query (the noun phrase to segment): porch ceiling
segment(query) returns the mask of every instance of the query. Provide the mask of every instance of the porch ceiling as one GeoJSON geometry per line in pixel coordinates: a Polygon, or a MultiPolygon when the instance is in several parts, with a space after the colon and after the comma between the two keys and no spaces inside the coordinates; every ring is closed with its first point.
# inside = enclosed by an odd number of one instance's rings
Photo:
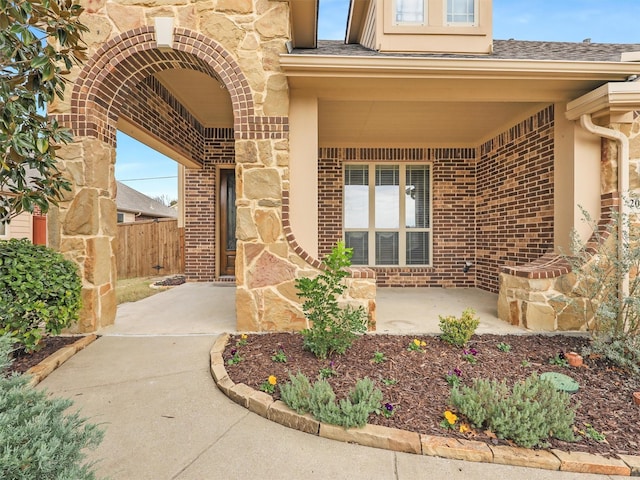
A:
{"type": "Polygon", "coordinates": [[[493,102],[393,101],[353,101],[319,100],[319,142],[320,146],[345,145],[395,145],[466,146],[477,146],[485,139],[494,136],[504,130],[504,125],[511,125],[544,107],[545,103],[505,102],[493,102]]]}
{"type": "Polygon", "coordinates": [[[205,127],[219,127],[230,128],[234,126],[233,110],[229,93],[217,80],[203,73],[194,70],[182,69],[171,69],[154,74],[158,79],[181,104],[186,107],[195,118],[205,127]]]}

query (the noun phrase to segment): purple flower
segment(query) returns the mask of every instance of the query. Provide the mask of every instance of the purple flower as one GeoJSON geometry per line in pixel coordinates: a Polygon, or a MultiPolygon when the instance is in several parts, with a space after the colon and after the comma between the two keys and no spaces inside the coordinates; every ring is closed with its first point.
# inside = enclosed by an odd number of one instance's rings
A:
{"type": "Polygon", "coordinates": [[[393,410],[393,405],[389,403],[385,403],[385,405],[384,406],[387,411],[392,412],[393,410]]]}
{"type": "Polygon", "coordinates": [[[461,377],[462,373],[462,371],[458,368],[454,368],[453,372],[456,376],[461,377]]]}
{"type": "Polygon", "coordinates": [[[469,355],[476,356],[478,352],[475,348],[470,348],[469,350],[465,349],[463,351],[463,355],[469,355]]]}
{"type": "Polygon", "coordinates": [[[230,352],[232,354],[230,355],[235,355],[237,353],[237,349],[236,348],[232,348],[230,352]]]}

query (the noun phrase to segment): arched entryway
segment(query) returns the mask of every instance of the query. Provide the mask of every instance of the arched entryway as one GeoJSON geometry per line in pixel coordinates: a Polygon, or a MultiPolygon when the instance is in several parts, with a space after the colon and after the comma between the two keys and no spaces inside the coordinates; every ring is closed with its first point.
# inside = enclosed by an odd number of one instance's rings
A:
{"type": "Polygon", "coordinates": [[[70,114],[57,114],[58,120],[71,126],[75,135],[75,143],[64,148],[60,155],[64,169],[73,178],[74,190],[56,209],[51,227],[52,245],[79,263],[83,277],[84,314],[79,330],[88,331],[112,323],[115,316],[115,251],[116,219],[114,174],[116,131],[120,129],[168,155],[182,164],[185,240],[185,268],[189,280],[209,281],[219,278],[234,279],[232,243],[225,244],[225,261],[221,262],[221,236],[235,240],[235,201],[229,197],[235,193],[235,141],[254,137],[256,123],[251,87],[238,65],[219,43],[186,29],[175,29],[172,48],[160,50],[157,46],[153,26],[126,32],[99,48],[81,72],[73,88],[70,114]],[[225,199],[227,211],[221,211],[221,199],[225,199]],[[227,228],[223,230],[221,220],[225,220],[227,228]]]}

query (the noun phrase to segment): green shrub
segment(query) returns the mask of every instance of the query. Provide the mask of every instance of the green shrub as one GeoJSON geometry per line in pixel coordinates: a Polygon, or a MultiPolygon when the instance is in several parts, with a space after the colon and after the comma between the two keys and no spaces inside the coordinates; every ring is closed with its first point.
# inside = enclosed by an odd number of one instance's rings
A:
{"type": "Polygon", "coordinates": [[[546,440],[553,437],[566,441],[575,441],[573,426],[575,415],[575,407],[570,406],[570,396],[564,392],[557,391],[550,382],[539,378],[535,373],[524,381],[515,383],[511,391],[507,386],[505,381],[475,379],[471,387],[453,388],[451,393],[450,402],[476,428],[489,429],[500,438],[510,440],[523,447],[543,446],[546,440]]]}
{"type": "Polygon", "coordinates": [[[46,247],[32,244],[26,240],[12,240],[0,241],[0,335],[8,334],[28,352],[36,350],[42,337],[47,334],[56,334],[76,320],[81,306],[81,281],[78,275],[76,265],[72,262],[64,259],[62,255],[46,247]]]}
{"type": "MultiPolygon", "coordinates": [[[[64,412],[73,404],[69,399],[49,398],[45,391],[35,389],[28,384],[28,377],[21,375],[8,376],[0,374],[0,478],[10,480],[71,479],[75,480],[94,479],[93,464],[85,462],[86,456],[83,449],[97,447],[102,439],[103,433],[98,426],[88,423],[76,413],[64,412]]],[[[3,335],[0,339],[0,365],[7,366],[9,353],[13,338],[3,335]]]]}
{"type": "Polygon", "coordinates": [[[304,338],[303,347],[313,353],[317,358],[324,359],[333,353],[342,354],[351,346],[357,335],[366,331],[368,325],[366,313],[362,307],[355,309],[351,307],[341,308],[338,303],[338,297],[342,295],[346,288],[343,279],[349,275],[345,269],[351,265],[350,260],[353,250],[345,248],[344,242],[338,242],[331,252],[323,261],[324,267],[320,274],[313,278],[301,278],[296,281],[296,287],[299,291],[298,295],[305,300],[302,306],[305,315],[312,325],[301,332],[304,338]]]}
{"type": "Polygon", "coordinates": [[[439,327],[442,333],[440,338],[450,344],[460,347],[464,346],[471,338],[479,324],[479,320],[475,315],[475,310],[468,308],[463,311],[461,318],[450,316],[444,317],[439,315],[439,327]]]}
{"type": "Polygon", "coordinates": [[[302,372],[294,376],[290,374],[290,381],[280,386],[281,398],[289,407],[301,414],[310,413],[319,421],[331,424],[340,425],[346,428],[355,427],[361,427],[365,425],[370,414],[379,410],[383,397],[382,392],[374,386],[374,382],[367,378],[358,380],[353,390],[350,391],[347,397],[336,402],[336,396],[330,384],[325,379],[320,379],[312,385],[307,377],[302,372]]]}

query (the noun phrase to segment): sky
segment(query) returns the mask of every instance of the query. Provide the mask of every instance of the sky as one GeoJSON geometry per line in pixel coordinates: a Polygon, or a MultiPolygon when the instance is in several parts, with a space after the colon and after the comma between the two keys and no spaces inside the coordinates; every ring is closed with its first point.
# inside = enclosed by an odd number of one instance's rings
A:
{"type": "MultiPolygon", "coordinates": [[[[581,42],[588,37],[595,43],[640,43],[640,0],[493,0],[493,38],[501,39],[581,42]]],[[[131,187],[151,197],[162,196],[177,200],[177,164],[118,131],[117,144],[116,178],[131,187]]],[[[319,39],[344,40],[349,0],[320,0],[319,27],[319,39]]]]}

